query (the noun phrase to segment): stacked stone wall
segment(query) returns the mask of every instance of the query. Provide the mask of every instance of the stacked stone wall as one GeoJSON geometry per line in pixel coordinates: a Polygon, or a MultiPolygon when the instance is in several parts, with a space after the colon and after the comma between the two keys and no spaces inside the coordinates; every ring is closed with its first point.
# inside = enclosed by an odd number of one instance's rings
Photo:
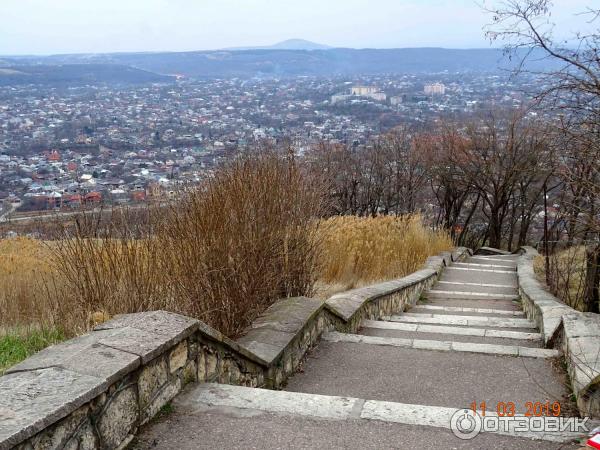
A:
{"type": "Polygon", "coordinates": [[[169,312],[159,311],[122,315],[99,326],[93,332],[46,349],[8,370],[0,380],[0,449],[107,449],[124,448],[133,438],[138,428],[148,422],[188,384],[195,382],[210,382],[277,389],[297,370],[308,350],[316,344],[324,331],[357,332],[363,319],[376,319],[399,312],[416,303],[422,292],[432,285],[445,266],[462,259],[469,254],[467,249],[460,248],[429,259],[423,269],[403,278],[341,293],[325,301],[302,297],[283,299],[277,302],[255,321],[243,336],[235,341],[197,320],[169,312]]]}

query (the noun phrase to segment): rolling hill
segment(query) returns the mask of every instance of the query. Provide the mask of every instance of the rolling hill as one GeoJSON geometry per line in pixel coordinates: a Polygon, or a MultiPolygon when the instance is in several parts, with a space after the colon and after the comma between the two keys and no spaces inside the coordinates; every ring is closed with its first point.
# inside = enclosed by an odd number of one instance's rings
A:
{"type": "MultiPolygon", "coordinates": [[[[359,49],[334,48],[306,50],[284,49],[261,49],[179,52],[58,55],[42,57],[3,57],[0,61],[0,84],[32,82],[49,83],[72,82],[122,82],[135,83],[170,81],[164,75],[177,75],[194,78],[247,77],[288,77],[305,75],[322,76],[340,75],[345,76],[403,73],[470,72],[494,72],[514,68],[519,60],[518,56],[509,61],[500,49],[452,49],[430,48],[376,49],[359,49]]],[[[551,67],[549,61],[534,54],[527,68],[534,70],[542,70],[551,67]]]]}
{"type": "Polygon", "coordinates": [[[161,75],[126,65],[99,63],[92,63],[88,64],[52,64],[18,65],[0,67],[0,86],[29,84],[50,85],[74,85],[108,83],[113,84],[137,84],[163,82],[169,82],[174,80],[172,76],[161,75]]]}

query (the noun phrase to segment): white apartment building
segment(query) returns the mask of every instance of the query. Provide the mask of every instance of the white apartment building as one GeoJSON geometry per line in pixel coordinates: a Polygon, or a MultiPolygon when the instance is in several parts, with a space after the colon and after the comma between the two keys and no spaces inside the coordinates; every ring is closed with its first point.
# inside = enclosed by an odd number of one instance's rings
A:
{"type": "Polygon", "coordinates": [[[424,93],[427,95],[444,95],[445,93],[445,85],[441,83],[434,83],[432,84],[426,84],[424,88],[424,93]]]}

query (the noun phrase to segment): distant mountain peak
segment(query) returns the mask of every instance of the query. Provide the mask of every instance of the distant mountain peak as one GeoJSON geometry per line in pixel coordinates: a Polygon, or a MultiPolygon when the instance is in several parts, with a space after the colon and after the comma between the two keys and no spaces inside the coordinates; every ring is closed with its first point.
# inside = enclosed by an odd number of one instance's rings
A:
{"type": "Polygon", "coordinates": [[[331,49],[332,47],[325,45],[302,39],[295,38],[282,41],[270,46],[259,46],[237,47],[225,49],[228,50],[240,51],[249,50],[322,50],[331,49]]]}
{"type": "Polygon", "coordinates": [[[320,50],[331,49],[332,47],[325,45],[302,39],[296,39],[290,39],[274,44],[271,48],[275,49],[298,50],[320,50]]]}

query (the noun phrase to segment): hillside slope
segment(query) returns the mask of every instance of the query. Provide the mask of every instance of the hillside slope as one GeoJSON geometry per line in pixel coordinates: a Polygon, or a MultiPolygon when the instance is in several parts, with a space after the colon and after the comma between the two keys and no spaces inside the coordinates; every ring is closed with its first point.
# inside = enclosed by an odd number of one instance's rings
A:
{"type": "Polygon", "coordinates": [[[38,65],[16,65],[0,67],[0,86],[29,84],[54,85],[68,84],[73,85],[83,84],[114,83],[136,84],[173,81],[172,77],[158,74],[126,65],[94,63],[92,64],[64,64],[52,65],[48,64],[38,65]]]}
{"type": "MultiPolygon", "coordinates": [[[[182,52],[162,53],[138,53],[59,55],[44,57],[36,57],[4,58],[4,63],[22,64],[112,64],[129,66],[160,74],[176,74],[191,77],[221,77],[290,76],[306,75],[321,76],[366,74],[454,72],[493,72],[516,67],[519,60],[518,56],[509,61],[500,49],[451,49],[429,48],[377,49],[352,49],[336,48],[323,50],[268,50],[262,49],[182,52]]],[[[528,69],[538,70],[549,68],[550,62],[532,55],[528,69]]]]}

